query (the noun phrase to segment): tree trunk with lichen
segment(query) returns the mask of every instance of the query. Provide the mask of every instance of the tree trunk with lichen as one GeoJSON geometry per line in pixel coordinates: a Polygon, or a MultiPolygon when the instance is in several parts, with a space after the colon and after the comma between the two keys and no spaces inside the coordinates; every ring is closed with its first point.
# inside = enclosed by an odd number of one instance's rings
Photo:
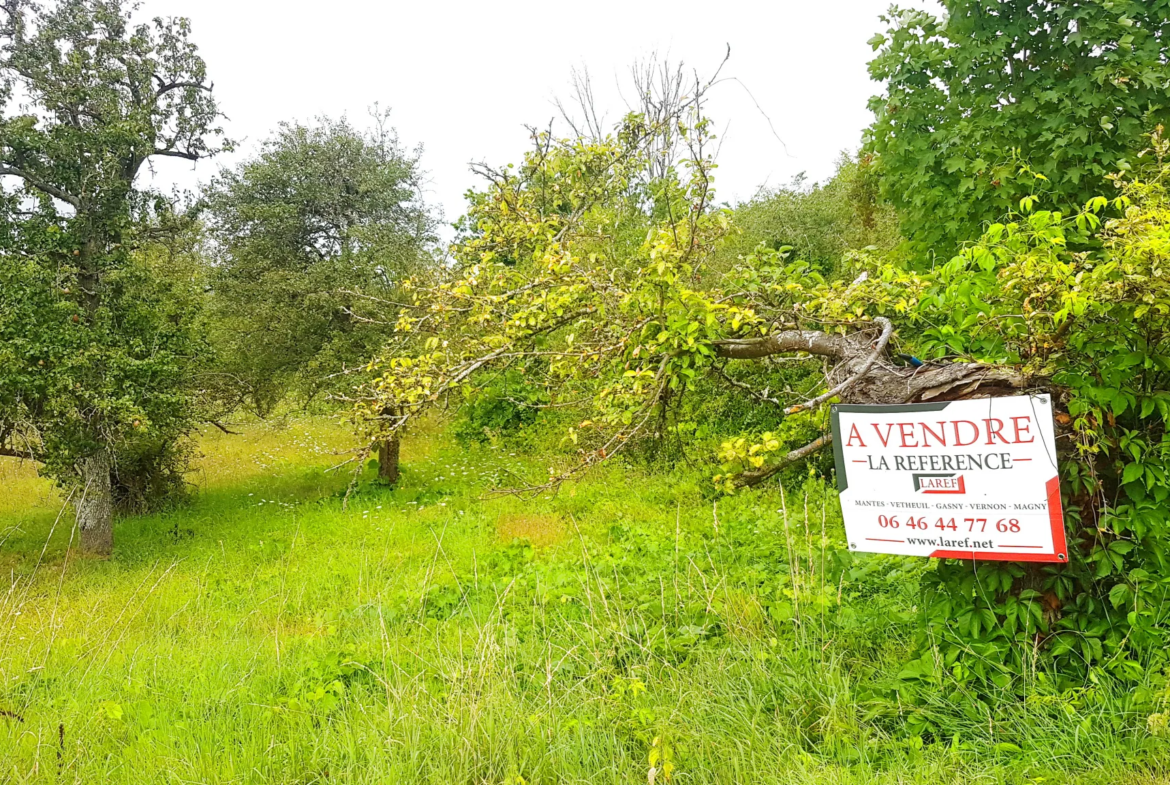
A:
{"type": "Polygon", "coordinates": [[[103,556],[111,555],[113,546],[113,501],[111,485],[111,462],[109,453],[103,450],[79,462],[81,486],[76,492],[75,512],[81,548],[86,553],[103,556]]]}

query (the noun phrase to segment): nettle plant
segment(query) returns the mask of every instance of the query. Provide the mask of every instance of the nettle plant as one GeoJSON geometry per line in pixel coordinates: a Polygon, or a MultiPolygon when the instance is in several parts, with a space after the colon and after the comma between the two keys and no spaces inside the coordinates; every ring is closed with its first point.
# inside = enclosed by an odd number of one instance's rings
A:
{"type": "Polygon", "coordinates": [[[1122,194],[1110,202],[1098,199],[1075,217],[1037,210],[1029,196],[1018,219],[992,226],[982,241],[932,273],[913,273],[865,251],[848,256],[829,279],[782,250],[762,251],[726,273],[712,273],[707,264],[721,239],[734,229],[728,213],[713,206],[711,137],[699,89],[664,120],[631,114],[610,136],[562,139],[534,132],[534,148],[519,167],[485,171],[490,185],[473,196],[453,267],[410,282],[396,342],[370,365],[371,379],[355,394],[355,420],[369,444],[385,443],[430,409],[458,409],[506,374],[531,386],[523,400],[558,411],[569,451],[544,477],[520,482],[514,491],[540,493],[644,440],[680,433],[681,403],[701,413],[703,400],[689,400],[720,386],[742,396],[743,405],[775,408],[780,426],[771,432],[731,434],[719,451],[715,482],[723,493],[759,483],[831,443],[824,412],[830,402],[889,403],[950,400],[1044,389],[1064,405],[1066,495],[1076,552],[1071,565],[1033,570],[1015,565],[945,563],[934,573],[923,641],[932,674],[948,666],[988,681],[1010,681],[1022,661],[1054,656],[1062,671],[1098,665],[1127,678],[1137,673],[1136,652],[1153,652],[1161,643],[1163,459],[1165,292],[1159,291],[1165,193],[1161,180],[1120,182],[1122,194]],[[666,131],[682,153],[675,167],[656,166],[666,131]],[[788,359],[776,385],[758,384],[778,356],[788,359]],[[1103,227],[1098,214],[1108,205],[1127,212],[1103,227]],[[928,361],[920,366],[898,359],[908,351],[928,361]]]}

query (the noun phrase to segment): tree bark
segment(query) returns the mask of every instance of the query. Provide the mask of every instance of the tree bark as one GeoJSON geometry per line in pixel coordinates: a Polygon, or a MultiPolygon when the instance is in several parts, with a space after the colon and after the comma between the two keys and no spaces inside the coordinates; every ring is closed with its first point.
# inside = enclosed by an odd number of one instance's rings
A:
{"type": "Polygon", "coordinates": [[[757,359],[776,354],[804,352],[836,361],[826,376],[831,388],[854,379],[839,395],[844,403],[893,404],[932,401],[944,401],[1009,394],[1044,382],[1014,368],[976,363],[929,363],[916,367],[894,365],[887,356],[879,356],[875,363],[871,358],[881,330],[863,330],[844,335],[813,331],[786,331],[762,338],[727,340],[715,343],[716,354],[729,359],[757,359]]]}
{"type": "Polygon", "coordinates": [[[379,466],[378,475],[380,480],[388,485],[394,485],[398,482],[400,474],[399,466],[400,450],[400,439],[396,432],[390,438],[379,443],[378,448],[378,456],[379,466]]]}
{"type": "Polygon", "coordinates": [[[82,484],[79,497],[75,505],[77,525],[80,533],[81,550],[89,554],[107,556],[113,552],[113,502],[111,490],[111,460],[108,452],[101,451],[79,463],[82,484]]]}
{"type": "Polygon", "coordinates": [[[759,338],[717,340],[714,344],[718,355],[730,359],[758,359],[775,354],[803,352],[825,357],[844,358],[850,349],[850,336],[828,333],[812,330],[790,330],[759,338]]]}
{"type": "MultiPolygon", "coordinates": [[[[889,321],[875,320],[876,329],[862,330],[844,335],[810,331],[785,331],[761,338],[724,340],[715,344],[716,354],[729,359],[759,359],[770,355],[800,352],[826,358],[832,365],[825,375],[830,392],[805,403],[787,407],[786,414],[818,407],[835,394],[846,404],[899,404],[933,401],[950,401],[1012,394],[1028,388],[1044,387],[1048,380],[1025,373],[1016,368],[972,362],[925,363],[917,367],[894,365],[886,354],[890,331],[889,321]]],[[[764,481],[792,463],[805,458],[831,443],[831,434],[827,434],[789,453],[774,465],[743,473],[736,482],[741,486],[752,486],[764,481]]]]}
{"type": "MultiPolygon", "coordinates": [[[[1024,389],[1043,385],[1044,381],[1010,366],[997,366],[974,362],[966,363],[928,363],[919,367],[897,366],[882,358],[860,376],[841,396],[842,402],[868,404],[896,404],[935,401],[947,401],[1015,394],[1024,389]]],[[[861,372],[871,345],[870,340],[857,340],[858,345],[829,374],[830,383],[837,384],[861,372]]]]}

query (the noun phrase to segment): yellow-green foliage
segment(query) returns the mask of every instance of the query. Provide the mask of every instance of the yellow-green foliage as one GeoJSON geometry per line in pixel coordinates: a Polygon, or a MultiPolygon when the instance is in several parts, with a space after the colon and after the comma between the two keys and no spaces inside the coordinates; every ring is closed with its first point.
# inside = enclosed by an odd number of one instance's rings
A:
{"type": "Polygon", "coordinates": [[[1022,368],[1055,394],[1061,409],[1058,451],[1071,558],[1069,564],[1026,573],[1019,565],[1003,564],[975,584],[964,565],[943,565],[927,614],[933,646],[941,640],[949,663],[957,663],[973,645],[984,653],[972,673],[1005,684],[1015,679],[1020,661],[1038,655],[1051,658],[1070,684],[1105,669],[1121,679],[1140,679],[1144,670],[1165,668],[1169,615],[1166,607],[1170,498],[1170,288],[1167,284],[1167,251],[1170,247],[1169,146],[1158,133],[1152,134],[1151,165],[1135,176],[1113,178],[1118,190],[1109,198],[1097,196],[1072,216],[1045,209],[1041,200],[1024,196],[1017,213],[988,227],[982,238],[939,269],[922,300],[917,351],[924,357],[959,354],[1022,368]],[[1038,637],[1045,645],[1031,653],[1038,637]]]}

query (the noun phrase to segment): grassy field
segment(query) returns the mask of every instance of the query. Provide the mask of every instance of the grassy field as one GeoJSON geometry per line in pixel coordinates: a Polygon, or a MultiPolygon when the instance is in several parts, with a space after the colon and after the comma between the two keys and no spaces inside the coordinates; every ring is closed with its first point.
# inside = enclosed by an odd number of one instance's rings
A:
{"type": "Polygon", "coordinates": [[[343,507],[348,472],[325,473],[347,442],[345,433],[324,421],[296,421],[203,438],[194,501],[182,510],[121,521],[113,560],[86,560],[70,551],[71,521],[61,496],[18,463],[0,461],[0,564],[11,583],[0,599],[0,782],[173,783],[640,783],[944,783],[1169,782],[1170,749],[1128,692],[1099,684],[1047,693],[1040,678],[1027,700],[989,708],[975,697],[940,689],[936,697],[906,704],[899,675],[912,647],[921,560],[850,556],[839,549],[836,502],[816,483],[715,501],[704,494],[705,475],[682,468],[667,475],[615,464],[550,498],[481,497],[510,472],[537,477],[548,467],[499,447],[455,445],[437,431],[406,444],[404,481],[395,491],[362,484],[343,507]]]}

